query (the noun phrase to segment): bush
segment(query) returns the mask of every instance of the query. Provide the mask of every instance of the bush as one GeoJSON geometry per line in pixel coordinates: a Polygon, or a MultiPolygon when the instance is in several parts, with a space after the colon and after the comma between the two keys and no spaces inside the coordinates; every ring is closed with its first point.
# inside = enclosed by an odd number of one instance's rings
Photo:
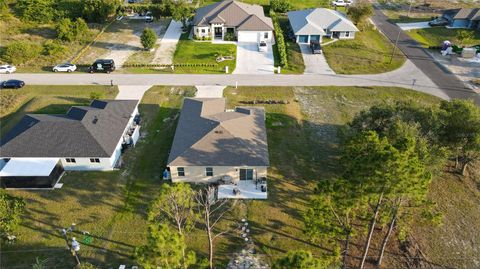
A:
{"type": "Polygon", "coordinates": [[[37,56],[43,51],[42,46],[36,43],[23,41],[16,41],[18,42],[13,42],[8,45],[5,50],[4,57],[5,60],[13,64],[22,64],[27,62],[33,59],[37,56]]]}
{"type": "Polygon", "coordinates": [[[64,41],[70,42],[74,40],[75,36],[72,30],[72,23],[70,19],[66,18],[60,20],[57,24],[55,28],[57,35],[57,39],[64,41]]]}
{"type": "Polygon", "coordinates": [[[270,0],[270,8],[275,12],[285,13],[289,11],[291,9],[291,5],[289,1],[287,0],[270,0]]]}
{"type": "Polygon", "coordinates": [[[83,4],[82,17],[86,19],[89,22],[95,22],[100,23],[104,22],[111,16],[115,15],[117,8],[119,8],[121,4],[121,1],[115,0],[101,0],[103,1],[95,0],[84,0],[83,4]]]}
{"type": "Polygon", "coordinates": [[[284,68],[288,68],[288,61],[287,50],[284,37],[283,32],[278,21],[278,18],[273,10],[269,12],[272,19],[274,27],[276,40],[277,47],[280,57],[280,65],[284,68]]]}
{"type": "Polygon", "coordinates": [[[226,33],[224,37],[224,40],[227,41],[235,41],[236,39],[234,33],[226,33]]]}
{"type": "Polygon", "coordinates": [[[15,4],[15,9],[19,14],[22,20],[31,22],[46,23],[50,22],[54,18],[55,12],[53,6],[54,0],[18,0],[16,6],[15,4]]]}
{"type": "Polygon", "coordinates": [[[153,48],[156,42],[157,38],[157,36],[155,32],[150,28],[145,28],[140,38],[143,46],[146,50],[149,50],[153,48]]]}
{"type": "Polygon", "coordinates": [[[365,30],[366,21],[369,17],[373,15],[373,8],[371,3],[364,0],[363,1],[359,1],[349,7],[347,11],[348,16],[350,17],[353,23],[363,30],[365,30]]]}
{"type": "Polygon", "coordinates": [[[54,56],[59,55],[65,52],[66,48],[62,45],[52,40],[48,40],[44,43],[43,48],[44,54],[48,56],[54,56]]]}
{"type": "Polygon", "coordinates": [[[75,37],[75,40],[78,41],[83,41],[87,40],[90,36],[90,30],[84,19],[80,18],[78,18],[72,26],[72,31],[75,37]]]}

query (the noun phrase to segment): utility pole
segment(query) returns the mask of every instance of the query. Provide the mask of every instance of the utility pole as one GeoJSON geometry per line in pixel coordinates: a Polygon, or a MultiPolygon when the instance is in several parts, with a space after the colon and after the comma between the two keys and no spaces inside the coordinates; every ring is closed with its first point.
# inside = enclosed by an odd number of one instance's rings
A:
{"type": "Polygon", "coordinates": [[[76,264],[79,265],[81,264],[77,253],[80,249],[80,244],[76,241],[75,237],[72,237],[72,243],[70,246],[67,234],[68,232],[72,232],[74,229],[76,224],[74,223],[72,223],[72,224],[69,228],[65,229],[65,228],[61,230],[62,234],[64,237],[67,248],[68,249],[70,250],[73,255],[75,259],[76,264]]]}
{"type": "MultiPolygon", "coordinates": [[[[392,54],[389,63],[390,64],[392,63],[396,50],[398,43],[399,37],[402,30],[399,26],[399,29],[392,52],[392,54]]],[[[413,0],[410,0],[409,5],[408,13],[407,14],[407,19],[408,17],[409,19],[412,6],[413,0]]]]}

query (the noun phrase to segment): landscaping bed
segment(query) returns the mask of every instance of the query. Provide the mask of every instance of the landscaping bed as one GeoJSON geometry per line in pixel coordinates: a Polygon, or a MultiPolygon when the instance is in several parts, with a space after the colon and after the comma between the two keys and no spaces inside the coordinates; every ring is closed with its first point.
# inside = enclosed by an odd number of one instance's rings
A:
{"type": "Polygon", "coordinates": [[[355,39],[340,40],[336,42],[323,46],[323,52],[330,68],[338,74],[371,74],[382,73],[394,70],[402,66],[405,61],[405,57],[401,51],[397,48],[392,60],[393,45],[389,40],[378,31],[374,29],[366,29],[355,34],[355,39]]]}

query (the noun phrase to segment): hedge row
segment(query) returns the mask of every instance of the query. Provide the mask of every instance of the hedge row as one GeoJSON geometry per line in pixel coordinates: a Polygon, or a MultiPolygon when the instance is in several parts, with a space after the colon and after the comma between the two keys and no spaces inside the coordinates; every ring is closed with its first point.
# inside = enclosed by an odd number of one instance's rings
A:
{"type": "Polygon", "coordinates": [[[272,19],[275,32],[276,43],[280,58],[280,65],[284,68],[288,68],[288,64],[287,49],[285,42],[285,38],[284,37],[283,32],[278,21],[278,18],[273,10],[270,10],[270,15],[272,19]]]}
{"type": "MultiPolygon", "coordinates": [[[[218,65],[217,64],[197,63],[182,63],[180,64],[173,64],[174,67],[215,67],[218,65]]],[[[123,67],[170,67],[173,65],[171,64],[123,64],[123,67]]]]}

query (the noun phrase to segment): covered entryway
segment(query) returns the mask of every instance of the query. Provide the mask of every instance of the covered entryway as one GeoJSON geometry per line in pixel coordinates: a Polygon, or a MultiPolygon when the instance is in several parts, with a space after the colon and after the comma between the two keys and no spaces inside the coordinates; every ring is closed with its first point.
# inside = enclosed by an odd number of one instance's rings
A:
{"type": "Polygon", "coordinates": [[[13,158],[8,161],[0,172],[0,183],[2,188],[22,188],[30,189],[53,188],[65,171],[61,164],[60,159],[56,158],[13,158]]]}
{"type": "Polygon", "coordinates": [[[219,40],[223,39],[223,28],[221,27],[214,27],[214,38],[217,39],[221,39],[219,40]]]}

